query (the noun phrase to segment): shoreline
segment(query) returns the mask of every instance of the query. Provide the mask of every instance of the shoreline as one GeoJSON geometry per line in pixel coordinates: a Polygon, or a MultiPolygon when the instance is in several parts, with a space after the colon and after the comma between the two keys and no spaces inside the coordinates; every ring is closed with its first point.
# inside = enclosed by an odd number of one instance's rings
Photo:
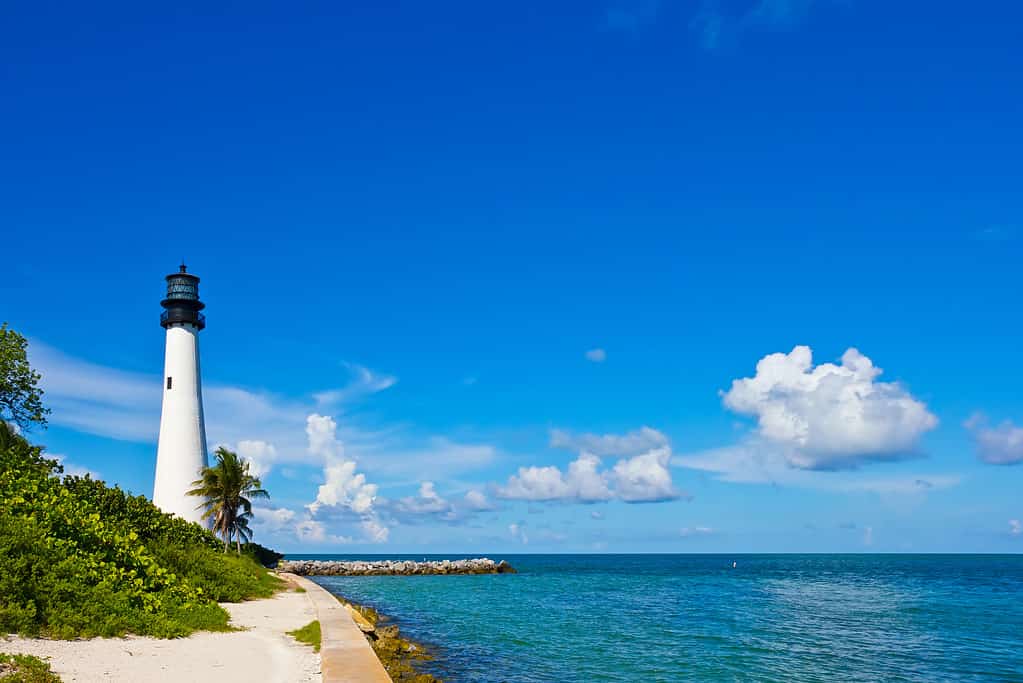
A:
{"type": "Polygon", "coordinates": [[[364,635],[387,672],[396,683],[444,683],[442,679],[431,673],[422,669],[423,663],[435,661],[434,647],[405,637],[401,634],[400,627],[395,618],[383,613],[371,606],[354,602],[323,587],[346,608],[364,635]]]}
{"type": "MultiPolygon", "coordinates": [[[[390,677],[397,683],[443,683],[443,679],[428,670],[428,664],[436,659],[434,652],[444,648],[404,637],[401,633],[398,619],[371,606],[354,602],[333,589],[312,581],[344,606],[390,677]]],[[[287,572],[309,580],[318,576],[387,576],[492,575],[518,572],[505,560],[496,561],[486,557],[473,559],[416,561],[410,560],[280,560],[276,568],[277,572],[287,572]]]]}

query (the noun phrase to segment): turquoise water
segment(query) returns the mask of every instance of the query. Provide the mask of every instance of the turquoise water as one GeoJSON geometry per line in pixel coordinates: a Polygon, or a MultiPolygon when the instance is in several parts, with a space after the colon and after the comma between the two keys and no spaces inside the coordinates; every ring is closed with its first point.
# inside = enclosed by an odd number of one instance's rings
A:
{"type": "Polygon", "coordinates": [[[845,555],[526,555],[505,557],[522,573],[516,575],[407,577],[318,577],[329,590],[393,615],[407,636],[436,646],[437,662],[432,672],[451,682],[735,681],[1023,681],[1023,556],[845,555]]]}

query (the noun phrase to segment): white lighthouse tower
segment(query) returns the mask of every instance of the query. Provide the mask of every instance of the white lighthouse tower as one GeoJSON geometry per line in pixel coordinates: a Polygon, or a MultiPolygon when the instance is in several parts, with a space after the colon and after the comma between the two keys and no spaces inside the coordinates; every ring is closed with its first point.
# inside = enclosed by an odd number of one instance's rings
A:
{"type": "Polygon", "coordinates": [[[201,499],[186,494],[207,464],[207,451],[202,398],[198,341],[198,334],[205,326],[205,316],[200,312],[205,306],[199,299],[197,276],[187,273],[185,265],[181,265],[180,272],[167,275],[167,296],[160,302],[165,310],[160,316],[161,324],[166,330],[165,371],[163,381],[163,398],[157,457],[153,502],[161,509],[189,521],[202,523],[201,499]]]}

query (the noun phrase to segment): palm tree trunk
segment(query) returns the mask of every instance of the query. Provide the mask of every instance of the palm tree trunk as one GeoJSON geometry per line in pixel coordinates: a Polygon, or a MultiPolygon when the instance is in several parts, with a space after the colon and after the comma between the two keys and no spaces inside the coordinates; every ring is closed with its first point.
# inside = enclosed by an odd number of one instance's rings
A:
{"type": "Polygon", "coordinates": [[[224,512],[222,529],[221,529],[224,539],[224,553],[226,554],[228,551],[231,538],[231,516],[226,509],[224,512]]]}
{"type": "Polygon", "coordinates": [[[236,535],[236,536],[235,540],[237,553],[240,558],[241,553],[240,542],[240,536],[236,535]]]}

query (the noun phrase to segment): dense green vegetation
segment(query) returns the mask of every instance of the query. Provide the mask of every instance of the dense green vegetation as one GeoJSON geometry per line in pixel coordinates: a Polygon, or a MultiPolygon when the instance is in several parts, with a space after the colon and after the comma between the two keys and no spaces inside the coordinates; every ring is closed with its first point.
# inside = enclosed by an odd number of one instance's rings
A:
{"type": "Polygon", "coordinates": [[[62,638],[119,635],[127,632],[173,638],[198,630],[226,630],[228,615],[216,602],[268,596],[281,584],[248,555],[234,556],[223,553],[220,540],[202,527],[165,514],[144,497],[136,497],[88,477],[62,477],[62,467],[0,420],[0,631],[62,638]]]}
{"type": "Polygon", "coordinates": [[[315,652],[319,652],[321,645],[321,628],[319,620],[315,620],[301,628],[287,633],[292,636],[298,641],[312,646],[315,652]]]}
{"type": "Polygon", "coordinates": [[[0,653],[0,683],[60,683],[61,679],[52,672],[49,665],[36,657],[28,655],[11,655],[0,653]]]}
{"type": "Polygon", "coordinates": [[[283,554],[253,542],[243,543],[241,549],[243,553],[247,554],[264,566],[267,567],[276,567],[279,561],[284,558],[283,554]]]}

